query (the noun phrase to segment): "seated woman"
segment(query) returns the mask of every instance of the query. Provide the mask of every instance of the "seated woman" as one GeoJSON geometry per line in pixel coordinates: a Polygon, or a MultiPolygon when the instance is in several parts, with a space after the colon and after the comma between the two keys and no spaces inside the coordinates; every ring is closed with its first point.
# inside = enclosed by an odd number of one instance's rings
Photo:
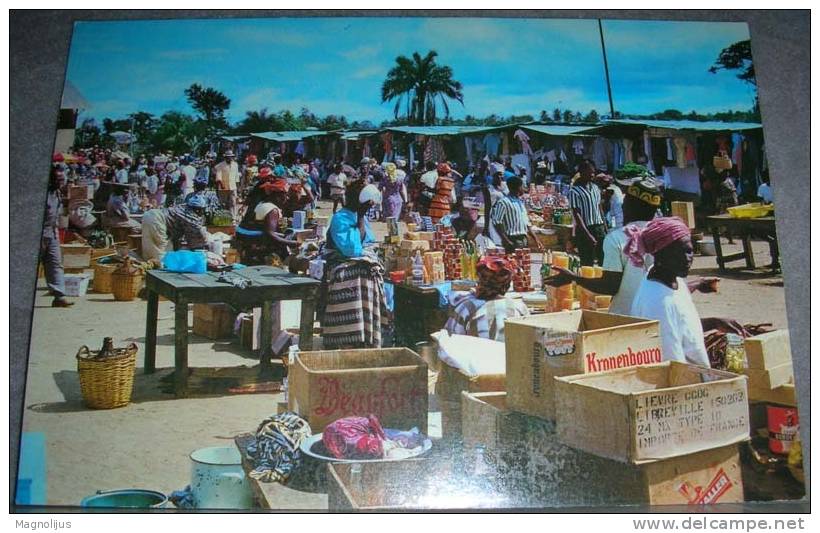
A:
{"type": "Polygon", "coordinates": [[[190,198],[185,205],[153,209],[144,214],[142,222],[142,260],[161,262],[167,251],[184,249],[193,250],[206,249],[209,240],[209,236],[205,223],[204,212],[206,205],[205,201],[201,196],[195,195],[190,198]]]}
{"type": "Polygon", "coordinates": [[[625,227],[628,238],[624,252],[635,266],[642,267],[645,253],[653,256],[654,262],[635,294],[630,315],[659,321],[663,360],[671,360],[711,367],[705,345],[703,328],[685,279],[691,267],[693,259],[693,250],[689,228],[681,219],[673,217],[653,219],[644,227],[630,225],[625,227]]]}
{"type": "Polygon", "coordinates": [[[103,216],[103,226],[108,229],[115,228],[128,228],[135,233],[140,231],[141,224],[138,220],[131,219],[128,204],[130,192],[129,185],[124,185],[114,184],[109,198],[106,205],[106,210],[103,216]]]}
{"type": "Polygon", "coordinates": [[[382,333],[382,321],[386,314],[386,303],[383,286],[384,269],[371,247],[376,241],[367,221],[367,212],[373,205],[381,203],[381,195],[375,185],[365,185],[361,180],[350,184],[347,191],[345,206],[332,216],[327,233],[327,240],[323,257],[325,261],[323,295],[320,311],[324,349],[373,348],[381,347],[382,333]]]}
{"type": "Polygon", "coordinates": [[[504,296],[509,289],[513,274],[518,267],[511,261],[501,256],[485,256],[477,265],[478,282],[476,290],[458,295],[453,303],[451,317],[445,325],[445,329],[451,334],[467,335],[489,339],[501,342],[505,342],[504,327],[506,319],[529,315],[529,310],[521,299],[509,299],[504,296]]]}
{"type": "Polygon", "coordinates": [[[265,166],[259,174],[261,180],[248,196],[247,210],[236,230],[236,243],[241,262],[246,265],[271,265],[275,262],[286,264],[290,254],[289,247],[298,246],[296,241],[285,238],[279,231],[279,222],[282,217],[281,207],[286,201],[288,186],[286,180],[279,178],[267,179],[271,170],[265,166]]]}
{"type": "Polygon", "coordinates": [[[473,241],[480,234],[480,229],[477,223],[480,205],[474,201],[464,198],[458,205],[457,215],[451,218],[451,225],[458,239],[473,241]]]}

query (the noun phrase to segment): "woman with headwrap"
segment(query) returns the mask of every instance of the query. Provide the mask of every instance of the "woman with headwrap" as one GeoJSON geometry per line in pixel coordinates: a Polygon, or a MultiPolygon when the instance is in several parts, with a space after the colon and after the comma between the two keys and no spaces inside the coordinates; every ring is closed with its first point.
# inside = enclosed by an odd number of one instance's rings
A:
{"type": "Polygon", "coordinates": [[[299,180],[298,183],[293,181],[289,183],[289,188],[286,202],[284,207],[283,212],[286,217],[292,217],[294,212],[298,210],[303,210],[313,204],[314,198],[308,180],[308,175],[301,165],[294,165],[290,170],[292,175],[299,180]]]}
{"type": "Polygon", "coordinates": [[[332,216],[327,233],[327,241],[323,256],[326,262],[319,309],[324,347],[330,349],[374,348],[381,347],[383,317],[386,317],[386,302],[383,287],[384,268],[372,248],[376,241],[367,221],[367,213],[372,206],[381,203],[381,195],[375,185],[365,185],[362,180],[356,180],[348,186],[345,206],[332,216]]]}
{"type": "Polygon", "coordinates": [[[455,189],[455,183],[451,176],[451,171],[450,166],[446,163],[440,163],[437,167],[437,171],[438,177],[435,183],[435,193],[431,201],[429,209],[429,214],[433,222],[437,222],[443,217],[451,213],[451,205],[456,202],[455,189]]]}
{"type": "Polygon", "coordinates": [[[631,315],[659,321],[663,360],[674,360],[709,367],[709,358],[705,347],[703,328],[685,279],[689,272],[693,259],[693,250],[689,228],[681,219],[674,217],[652,219],[646,226],[628,225],[625,229],[628,237],[624,251],[631,262],[638,267],[643,267],[646,255],[652,255],[654,262],[636,292],[631,309],[631,315]]]}
{"type": "Polygon", "coordinates": [[[188,198],[187,204],[150,210],[142,218],[142,257],[144,261],[154,260],[161,262],[162,258],[169,249],[177,250],[182,249],[194,250],[207,248],[209,237],[205,223],[204,211],[206,207],[206,201],[201,196],[195,195],[188,198]]]}
{"type": "Polygon", "coordinates": [[[384,166],[386,177],[380,184],[383,201],[382,206],[383,218],[394,218],[399,219],[401,215],[403,206],[407,199],[407,193],[405,180],[403,174],[399,175],[398,167],[393,163],[386,163],[384,166]]]}
{"type": "Polygon", "coordinates": [[[248,195],[245,214],[236,230],[236,243],[241,262],[247,265],[270,265],[275,261],[285,262],[290,254],[288,247],[299,245],[296,241],[286,239],[279,231],[279,222],[282,217],[282,207],[287,203],[288,184],[285,179],[273,176],[270,167],[265,166],[258,173],[258,182],[248,195]]]}
{"type": "Polygon", "coordinates": [[[468,293],[457,293],[451,304],[453,308],[451,316],[445,326],[447,333],[474,336],[504,342],[504,324],[507,319],[530,315],[529,311],[522,300],[506,298],[505,294],[509,290],[513,275],[518,267],[513,261],[501,256],[485,256],[477,265],[478,282],[475,290],[468,293]]]}

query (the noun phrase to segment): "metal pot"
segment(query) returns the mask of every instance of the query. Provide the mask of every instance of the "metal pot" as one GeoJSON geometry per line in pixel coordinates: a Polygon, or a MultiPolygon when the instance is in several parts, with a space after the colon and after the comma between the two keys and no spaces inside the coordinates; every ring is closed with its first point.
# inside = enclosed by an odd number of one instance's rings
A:
{"type": "Polygon", "coordinates": [[[121,490],[99,491],[94,495],[89,496],[83,499],[80,504],[81,507],[124,508],[163,508],[167,506],[168,500],[164,494],[156,491],[136,489],[123,489],[121,490]]]}
{"type": "Polygon", "coordinates": [[[253,505],[253,498],[249,481],[245,475],[241,463],[241,453],[234,447],[210,447],[197,450],[190,454],[192,465],[191,490],[195,508],[202,509],[250,509],[253,505]]]}

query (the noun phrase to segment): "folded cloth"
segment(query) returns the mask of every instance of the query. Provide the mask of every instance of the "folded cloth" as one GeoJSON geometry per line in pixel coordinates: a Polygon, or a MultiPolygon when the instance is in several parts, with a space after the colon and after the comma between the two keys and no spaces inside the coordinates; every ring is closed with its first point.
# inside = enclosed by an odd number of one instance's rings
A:
{"type": "Polygon", "coordinates": [[[329,452],[338,459],[378,459],[383,458],[384,454],[383,442],[387,439],[385,433],[378,419],[372,414],[367,417],[348,417],[340,419],[326,426],[322,436],[323,443],[329,452]]]}
{"type": "Polygon", "coordinates": [[[304,440],[312,435],[308,422],[292,412],[286,412],[269,418],[262,422],[256,432],[256,439],[247,446],[246,457],[254,466],[254,470],[249,473],[250,477],[265,482],[286,482],[295,470],[300,466],[302,457],[300,446],[304,440]]]}

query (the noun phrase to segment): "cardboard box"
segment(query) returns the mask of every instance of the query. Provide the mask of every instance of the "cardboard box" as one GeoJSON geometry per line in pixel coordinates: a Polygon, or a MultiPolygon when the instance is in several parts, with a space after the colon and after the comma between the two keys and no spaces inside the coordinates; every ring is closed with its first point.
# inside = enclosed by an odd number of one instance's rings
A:
{"type": "Polygon", "coordinates": [[[231,307],[225,304],[193,304],[193,333],[211,339],[221,339],[233,336],[233,330],[235,315],[231,307]]]}
{"type": "Polygon", "coordinates": [[[420,240],[404,240],[399,243],[399,248],[401,252],[413,254],[417,251],[421,251],[423,253],[430,250],[430,244],[428,241],[420,240]]]}
{"type": "Polygon", "coordinates": [[[478,446],[483,447],[486,458],[501,473],[502,490],[520,506],[536,507],[647,504],[655,505],[742,502],[744,497],[737,444],[641,465],[633,465],[602,458],[568,446],[559,441],[554,423],[507,410],[505,393],[463,393],[463,435],[465,463],[471,464],[471,455],[478,446]]]}
{"type": "Polygon", "coordinates": [[[387,349],[371,349],[300,352],[289,369],[288,401],[290,409],[306,419],[309,423],[314,434],[322,431],[326,425],[340,418],[351,416],[366,416],[372,413],[378,417],[383,427],[406,430],[416,427],[426,435],[427,429],[428,395],[428,375],[427,364],[414,352],[406,348],[391,348],[387,349]]]}
{"type": "Polygon", "coordinates": [[[695,214],[694,205],[692,202],[672,201],[671,204],[671,216],[681,218],[687,225],[691,229],[695,229],[695,214]]]}
{"type": "Polygon", "coordinates": [[[254,320],[252,315],[243,317],[241,321],[240,326],[240,345],[247,350],[256,351],[258,348],[258,344],[255,333],[254,326],[254,320]]]}
{"type": "Polygon", "coordinates": [[[794,378],[793,372],[792,363],[787,363],[764,370],[755,368],[746,368],[744,372],[749,378],[749,388],[760,389],[772,389],[792,383],[794,378]]]}
{"type": "Polygon", "coordinates": [[[658,321],[586,310],[577,310],[537,315],[518,319],[507,320],[505,324],[507,389],[509,393],[508,402],[510,409],[550,420],[555,419],[555,406],[553,377],[558,376],[597,372],[634,365],[658,363],[662,361],[658,321]]]}
{"type": "Polygon", "coordinates": [[[430,243],[435,240],[435,232],[433,231],[419,231],[421,232],[417,232],[419,240],[428,241],[426,242],[430,243]]]}
{"type": "Polygon", "coordinates": [[[749,391],[749,400],[755,402],[761,402],[770,403],[794,407],[798,407],[795,385],[791,384],[784,385],[773,389],[767,388],[754,388],[750,382],[749,391]]]}
{"type": "Polygon", "coordinates": [[[749,438],[749,414],[746,376],[671,361],[660,364],[628,368],[593,374],[583,374],[555,378],[556,421],[558,438],[566,444],[599,456],[619,461],[637,464],[698,452],[744,441],[749,438]]]}
{"type": "Polygon", "coordinates": [[[69,274],[68,273],[64,275],[65,287],[65,296],[72,297],[80,297],[85,295],[87,291],[91,277],[91,275],[87,273],[69,274]]]}
{"type": "Polygon", "coordinates": [[[458,369],[440,361],[438,376],[435,387],[436,396],[441,412],[442,437],[447,438],[457,438],[462,435],[462,393],[465,391],[474,393],[479,392],[497,392],[506,390],[506,376],[502,374],[492,374],[471,376],[458,369]]]}
{"type": "Polygon", "coordinates": [[[792,362],[789,334],[788,330],[783,329],[751,337],[744,340],[744,347],[749,368],[762,369],[767,369],[792,362]]]}
{"type": "Polygon", "coordinates": [[[81,200],[92,200],[94,195],[94,191],[92,186],[87,185],[70,185],[68,192],[68,201],[81,200]]]}
{"type": "Polygon", "coordinates": [[[62,257],[63,267],[69,269],[76,269],[91,268],[92,247],[82,244],[64,244],[60,246],[62,257]]]}

